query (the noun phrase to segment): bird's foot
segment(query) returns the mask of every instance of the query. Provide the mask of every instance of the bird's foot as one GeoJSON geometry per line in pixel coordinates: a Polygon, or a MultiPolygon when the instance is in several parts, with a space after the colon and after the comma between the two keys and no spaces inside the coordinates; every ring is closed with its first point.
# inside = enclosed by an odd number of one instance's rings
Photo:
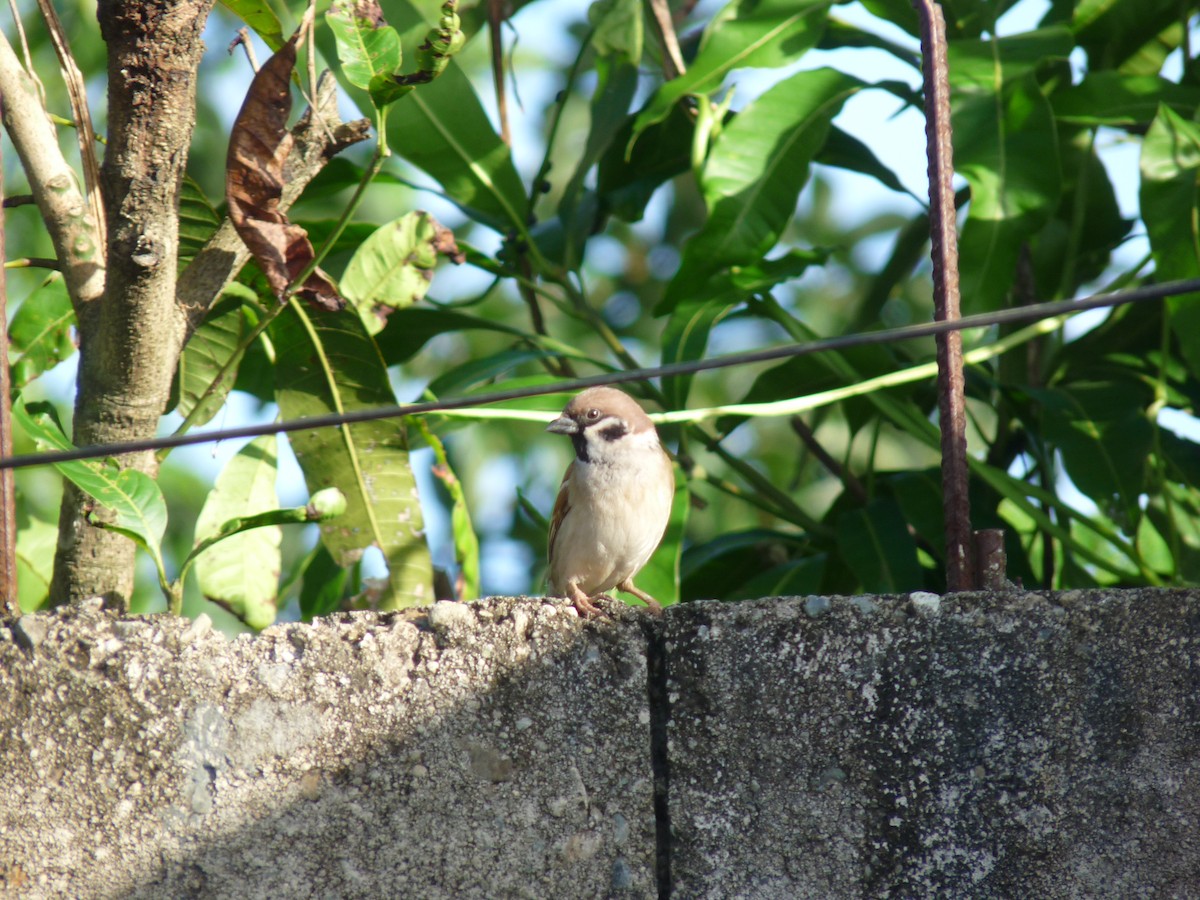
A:
{"type": "Polygon", "coordinates": [[[629,579],[618,585],[618,589],[636,597],[646,604],[650,613],[656,616],[661,616],[663,612],[663,607],[654,597],[639,589],[633,584],[631,579],[629,579]]]}

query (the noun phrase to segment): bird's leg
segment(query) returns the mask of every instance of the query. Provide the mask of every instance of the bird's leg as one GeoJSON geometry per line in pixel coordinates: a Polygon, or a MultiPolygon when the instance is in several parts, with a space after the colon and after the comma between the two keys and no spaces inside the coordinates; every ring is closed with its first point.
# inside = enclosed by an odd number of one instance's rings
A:
{"type": "Polygon", "coordinates": [[[651,613],[655,615],[661,615],[664,609],[659,602],[647,593],[637,588],[633,583],[631,577],[617,586],[619,590],[629,593],[641,600],[645,603],[651,613]]]}
{"type": "Polygon", "coordinates": [[[567,594],[568,598],[573,604],[583,618],[597,617],[602,615],[602,610],[594,604],[587,594],[580,589],[577,584],[573,582],[569,582],[567,586],[567,594]]]}

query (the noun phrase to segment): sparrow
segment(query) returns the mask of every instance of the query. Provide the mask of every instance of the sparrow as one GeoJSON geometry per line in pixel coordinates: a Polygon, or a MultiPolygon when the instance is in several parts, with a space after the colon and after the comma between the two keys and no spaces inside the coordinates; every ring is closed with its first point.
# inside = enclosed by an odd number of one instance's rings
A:
{"type": "Polygon", "coordinates": [[[583,617],[601,614],[593,600],[615,587],[639,598],[656,614],[661,614],[661,604],[633,584],[633,577],[642,569],[662,539],[668,523],[674,492],[674,470],[670,459],[662,447],[654,424],[636,401],[623,392],[606,386],[587,389],[572,399],[546,431],[570,436],[576,455],[566,471],[557,496],[550,525],[548,586],[550,595],[567,597],[583,617]]]}

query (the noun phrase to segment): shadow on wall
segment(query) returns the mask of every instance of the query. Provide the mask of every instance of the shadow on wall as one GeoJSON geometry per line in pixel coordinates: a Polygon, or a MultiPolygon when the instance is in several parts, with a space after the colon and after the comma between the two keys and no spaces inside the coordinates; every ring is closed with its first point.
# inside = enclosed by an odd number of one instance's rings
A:
{"type": "Polygon", "coordinates": [[[160,617],[118,620],[96,610],[22,619],[0,648],[5,763],[0,779],[0,868],[21,897],[119,898],[490,897],[656,896],[655,835],[644,634],[632,612],[615,621],[584,625],[562,608],[539,601],[501,600],[482,605],[441,604],[432,616],[360,613],[332,617],[314,625],[283,625],[231,642],[197,622],[160,617]]]}

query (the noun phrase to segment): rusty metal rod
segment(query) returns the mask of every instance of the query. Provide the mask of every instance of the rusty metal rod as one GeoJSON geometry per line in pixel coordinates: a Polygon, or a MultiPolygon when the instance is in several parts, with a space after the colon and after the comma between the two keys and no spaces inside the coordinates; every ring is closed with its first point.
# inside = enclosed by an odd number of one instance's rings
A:
{"type": "MultiPolygon", "coordinates": [[[[954,206],[952,136],[945,25],[940,4],[934,0],[912,0],[920,17],[929,185],[931,246],[935,320],[954,321],[961,317],[955,204],[954,206]]],[[[939,422],[941,431],[943,510],[946,541],[946,574],[948,591],[965,591],[975,586],[969,504],[964,371],[961,333],[956,331],[937,336],[939,422]]]]}

